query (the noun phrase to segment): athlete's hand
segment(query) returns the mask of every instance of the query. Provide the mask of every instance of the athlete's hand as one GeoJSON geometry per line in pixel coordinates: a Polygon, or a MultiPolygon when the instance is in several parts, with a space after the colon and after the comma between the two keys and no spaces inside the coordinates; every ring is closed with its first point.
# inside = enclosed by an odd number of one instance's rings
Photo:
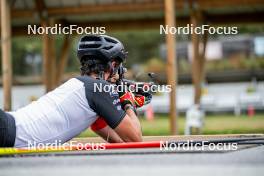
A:
{"type": "Polygon", "coordinates": [[[141,107],[145,105],[150,103],[152,99],[152,95],[148,93],[147,93],[143,95],[135,95],[134,99],[135,101],[136,107],[141,107]]]}
{"type": "Polygon", "coordinates": [[[131,106],[136,107],[134,96],[134,94],[128,91],[126,92],[119,92],[119,96],[120,102],[124,110],[124,107],[128,104],[133,105],[131,106]]]}

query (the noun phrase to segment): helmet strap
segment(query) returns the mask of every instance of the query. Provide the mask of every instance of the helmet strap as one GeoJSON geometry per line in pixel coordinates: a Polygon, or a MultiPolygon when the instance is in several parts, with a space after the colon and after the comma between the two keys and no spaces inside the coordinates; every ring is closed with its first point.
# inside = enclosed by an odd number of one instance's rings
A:
{"type": "Polygon", "coordinates": [[[99,79],[105,80],[104,79],[104,71],[100,71],[99,74],[99,79]]]}

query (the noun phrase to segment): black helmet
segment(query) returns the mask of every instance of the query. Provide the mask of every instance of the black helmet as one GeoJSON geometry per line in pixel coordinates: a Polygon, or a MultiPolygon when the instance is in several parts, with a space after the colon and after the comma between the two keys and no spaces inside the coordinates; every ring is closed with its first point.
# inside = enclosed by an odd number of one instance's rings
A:
{"type": "Polygon", "coordinates": [[[84,58],[98,59],[103,62],[107,63],[115,59],[119,60],[120,62],[124,62],[126,58],[127,54],[122,43],[118,40],[116,38],[105,35],[84,35],[80,40],[78,44],[78,47],[77,52],[78,58],[81,63],[84,62],[84,58]]]}

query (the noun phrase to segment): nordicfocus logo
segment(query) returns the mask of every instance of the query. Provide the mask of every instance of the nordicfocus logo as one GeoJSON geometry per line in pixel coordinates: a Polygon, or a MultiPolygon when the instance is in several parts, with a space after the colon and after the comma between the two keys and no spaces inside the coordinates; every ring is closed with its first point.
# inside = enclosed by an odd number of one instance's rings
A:
{"type": "Polygon", "coordinates": [[[93,86],[94,92],[110,92],[108,93],[117,92],[127,92],[127,91],[131,92],[150,93],[164,92],[167,93],[171,92],[171,85],[158,85],[145,83],[127,84],[125,81],[125,83],[118,85],[110,84],[94,83],[94,88],[93,86]]]}
{"type": "Polygon", "coordinates": [[[71,34],[69,35],[75,34],[75,33],[80,35],[85,34],[94,34],[99,35],[107,33],[105,27],[95,27],[89,26],[85,27],[81,27],[77,25],[74,25],[64,26],[61,24],[56,24],[53,26],[49,26],[45,27],[34,25],[28,25],[27,31],[28,35],[35,34],[33,35],[51,34],[57,35],[64,34],[66,35],[71,34]]]}
{"type": "Polygon", "coordinates": [[[34,149],[43,150],[48,149],[53,150],[57,150],[61,149],[66,150],[105,150],[106,148],[105,143],[81,143],[76,141],[72,141],[72,140],[66,143],[64,143],[60,140],[55,140],[54,142],[46,143],[38,143],[34,141],[35,142],[28,142],[27,148],[30,149],[34,149]]]}
{"type": "Polygon", "coordinates": [[[215,27],[209,25],[193,26],[193,24],[188,24],[184,27],[169,27],[168,25],[164,26],[165,25],[160,25],[160,34],[182,34],[186,35],[193,34],[204,34],[208,32],[210,34],[217,34],[221,35],[222,34],[229,35],[233,35],[238,34],[238,27],[234,26],[230,27],[221,26],[215,27]]]}
{"type": "Polygon", "coordinates": [[[234,151],[238,149],[238,144],[236,143],[220,143],[222,142],[216,143],[211,143],[208,141],[195,142],[191,140],[189,140],[185,142],[173,142],[165,141],[167,142],[161,141],[160,142],[160,150],[163,151],[234,151]]]}

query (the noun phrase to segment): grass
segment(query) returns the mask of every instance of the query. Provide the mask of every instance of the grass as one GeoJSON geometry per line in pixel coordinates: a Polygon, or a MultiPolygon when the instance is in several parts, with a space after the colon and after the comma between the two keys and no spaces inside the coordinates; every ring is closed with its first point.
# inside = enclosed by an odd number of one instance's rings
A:
{"type": "MultiPolygon", "coordinates": [[[[244,115],[238,117],[231,115],[210,115],[205,117],[205,125],[203,129],[203,134],[235,134],[258,133],[264,133],[264,115],[256,115],[250,118],[244,115]]],[[[167,116],[158,116],[152,121],[148,121],[142,118],[140,119],[142,127],[143,135],[169,135],[169,121],[167,116]]],[[[184,117],[179,117],[178,122],[179,134],[184,134],[185,119],[184,117]]],[[[97,136],[91,130],[87,130],[80,134],[80,137],[86,137],[97,136]]]]}

